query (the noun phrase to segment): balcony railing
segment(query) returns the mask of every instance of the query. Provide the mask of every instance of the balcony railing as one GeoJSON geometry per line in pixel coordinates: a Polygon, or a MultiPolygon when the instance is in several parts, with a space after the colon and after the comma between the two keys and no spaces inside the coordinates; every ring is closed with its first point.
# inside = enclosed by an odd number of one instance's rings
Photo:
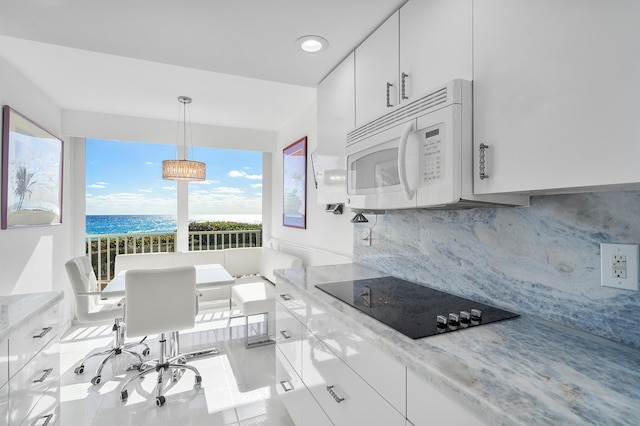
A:
{"type": "MultiPolygon", "coordinates": [[[[99,283],[104,284],[113,279],[115,259],[117,254],[174,252],[176,233],[157,233],[139,234],[95,234],[86,236],[86,253],[91,261],[99,283]]],[[[229,248],[262,247],[262,241],[261,230],[238,230],[236,231],[190,231],[188,242],[189,251],[218,250],[229,248]]]]}

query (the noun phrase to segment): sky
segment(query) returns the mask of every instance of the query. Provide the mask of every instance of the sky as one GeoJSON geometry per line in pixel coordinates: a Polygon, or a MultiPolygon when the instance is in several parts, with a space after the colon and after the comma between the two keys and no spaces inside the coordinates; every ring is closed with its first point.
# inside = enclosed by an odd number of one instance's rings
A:
{"type": "MultiPolygon", "coordinates": [[[[176,182],[162,179],[161,164],[163,160],[176,159],[176,147],[173,145],[86,139],[86,215],[120,215],[125,214],[146,215],[150,214],[167,215],[176,215],[176,182]]],[[[248,214],[261,214],[262,196],[262,152],[195,147],[189,147],[189,159],[206,163],[206,180],[202,182],[189,182],[189,216],[201,215],[248,214]]]]}

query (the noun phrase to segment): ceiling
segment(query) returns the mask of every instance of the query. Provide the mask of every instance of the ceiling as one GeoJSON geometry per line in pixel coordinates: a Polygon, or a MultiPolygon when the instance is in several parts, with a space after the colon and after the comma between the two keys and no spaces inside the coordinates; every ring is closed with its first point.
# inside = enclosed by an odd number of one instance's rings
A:
{"type": "Polygon", "coordinates": [[[299,110],[315,100],[315,85],[406,0],[57,0],[3,0],[0,18],[0,56],[26,76],[64,109],[178,120],[180,107],[176,97],[184,95],[194,98],[190,108],[191,121],[196,123],[277,131],[299,110]],[[317,54],[309,54],[298,49],[294,40],[308,34],[320,35],[329,41],[329,49],[317,54]]]}

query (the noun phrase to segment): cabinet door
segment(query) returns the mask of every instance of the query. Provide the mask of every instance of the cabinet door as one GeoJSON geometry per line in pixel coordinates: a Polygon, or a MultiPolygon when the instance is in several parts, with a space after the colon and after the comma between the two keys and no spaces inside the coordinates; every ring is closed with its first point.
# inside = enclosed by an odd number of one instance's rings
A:
{"type": "MultiPolygon", "coordinates": [[[[640,153],[640,129],[637,116],[640,105],[640,27],[637,22],[640,15],[640,2],[629,0],[537,0],[485,0],[474,3],[474,142],[476,154],[481,143],[488,145],[485,161],[487,180],[474,179],[475,193],[538,191],[542,193],[567,189],[588,189],[595,186],[634,183],[640,182],[640,169],[637,164],[640,153]]],[[[479,175],[479,166],[476,160],[475,177],[479,175]]]]}
{"type": "Polygon", "coordinates": [[[352,53],[318,85],[317,92],[318,148],[317,154],[318,166],[316,171],[318,182],[318,204],[324,204],[345,203],[346,197],[346,177],[345,156],[346,134],[355,127],[355,95],[354,54],[352,53]]]}
{"type": "Polygon", "coordinates": [[[311,393],[335,425],[370,425],[405,426],[405,417],[397,411],[370,386],[343,362],[325,345],[312,334],[308,332],[308,338],[303,341],[303,379],[311,393]]]}
{"type": "Polygon", "coordinates": [[[451,80],[460,78],[468,80],[473,80],[472,49],[472,0],[411,0],[400,9],[400,85],[402,102],[408,102],[451,80]],[[407,75],[405,79],[404,99],[402,95],[402,73],[407,75]]]}
{"type": "Polygon", "coordinates": [[[302,348],[302,324],[285,309],[280,303],[276,303],[276,343],[279,348],[298,374],[301,374],[302,370],[301,350],[302,348]]]}
{"type": "Polygon", "coordinates": [[[450,397],[444,394],[434,386],[421,379],[417,374],[410,370],[407,370],[407,419],[415,426],[424,426],[436,424],[443,424],[453,426],[473,426],[486,424],[478,417],[470,411],[450,397]]]}
{"type": "Polygon", "coordinates": [[[303,383],[278,346],[276,348],[276,368],[275,372],[276,378],[276,391],[296,426],[302,425],[302,403],[301,392],[304,387],[303,383]]]}
{"type": "Polygon", "coordinates": [[[396,106],[398,102],[399,32],[399,12],[396,12],[362,43],[355,51],[356,66],[355,70],[356,98],[356,126],[361,125],[380,115],[384,114],[390,106],[396,106]],[[387,83],[392,85],[389,89],[389,101],[387,105],[387,83]]]}

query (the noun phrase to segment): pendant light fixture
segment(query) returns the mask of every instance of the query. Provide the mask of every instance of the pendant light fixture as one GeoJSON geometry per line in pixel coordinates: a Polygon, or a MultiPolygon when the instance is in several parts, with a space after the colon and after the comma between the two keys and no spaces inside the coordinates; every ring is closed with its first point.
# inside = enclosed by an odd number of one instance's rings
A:
{"type": "Polygon", "coordinates": [[[187,105],[192,102],[192,98],[185,96],[179,96],[178,101],[183,104],[183,119],[184,123],[183,132],[183,145],[182,156],[179,152],[178,140],[176,143],[176,157],[183,157],[182,159],[170,160],[164,160],[162,163],[162,177],[167,180],[186,181],[204,181],[206,178],[206,164],[201,162],[189,160],[188,157],[187,134],[187,126],[186,113],[187,105]]]}

